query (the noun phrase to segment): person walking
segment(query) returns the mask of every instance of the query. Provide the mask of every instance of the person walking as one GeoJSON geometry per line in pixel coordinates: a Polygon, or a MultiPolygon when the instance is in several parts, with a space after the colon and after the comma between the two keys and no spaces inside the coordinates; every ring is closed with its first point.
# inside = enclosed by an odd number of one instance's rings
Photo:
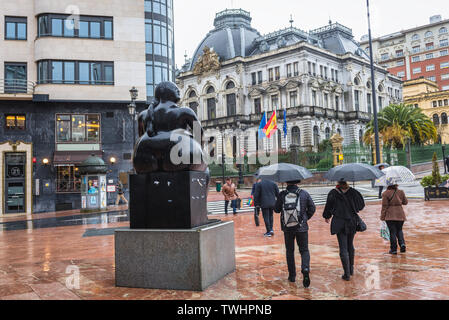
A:
{"type": "MultiPolygon", "coordinates": [[[[257,227],[260,226],[259,216],[260,214],[261,208],[255,205],[255,202],[254,204],[254,215],[255,223],[257,227]]],[[[254,200],[254,195],[255,193],[256,185],[262,181],[260,178],[256,178],[256,182],[254,183],[252,187],[251,195],[253,198],[253,202],[254,200]]]]}
{"type": "Polygon", "coordinates": [[[115,205],[117,206],[119,204],[120,200],[123,200],[127,205],[128,203],[128,202],[124,195],[123,186],[122,182],[119,179],[116,186],[117,191],[117,195],[115,205]]]}
{"type": "MultiPolygon", "coordinates": [[[[383,186],[379,186],[379,191],[378,198],[381,199],[382,199],[382,195],[384,187],[383,186]]],[[[381,166],[380,165],[379,170],[383,171],[381,170],[385,169],[385,166],[381,166]]]]}
{"type": "Polygon", "coordinates": [[[237,189],[235,185],[230,178],[226,178],[226,182],[222,189],[222,192],[224,196],[225,200],[225,215],[228,215],[228,208],[230,201],[231,203],[231,207],[233,210],[233,214],[236,215],[237,213],[237,201],[239,198],[237,191],[237,189]]]}
{"type": "Polygon", "coordinates": [[[390,254],[396,255],[397,253],[398,244],[399,244],[401,253],[406,253],[406,246],[403,231],[403,226],[406,218],[403,206],[409,203],[404,191],[399,189],[397,184],[387,180],[388,187],[382,197],[382,208],[380,220],[386,222],[390,232],[390,254]]]}
{"type": "Polygon", "coordinates": [[[300,189],[298,185],[301,181],[287,182],[287,186],[286,190],[282,191],[277,199],[275,207],[275,212],[280,213],[281,227],[284,233],[284,237],[286,252],[286,257],[289,275],[288,280],[295,283],[296,277],[295,250],[295,239],[301,255],[301,272],[303,275],[303,286],[307,289],[310,285],[310,254],[308,246],[308,231],[309,229],[307,221],[311,219],[316,211],[316,207],[309,193],[304,190],[300,189]]]}
{"type": "Polygon", "coordinates": [[[447,172],[449,173],[449,156],[447,156],[445,160],[445,164],[447,168],[447,172]]]}
{"type": "Polygon", "coordinates": [[[268,180],[263,180],[257,184],[255,188],[254,198],[255,206],[261,207],[266,229],[266,233],[263,235],[266,237],[271,237],[274,235],[273,226],[273,214],[277,199],[279,196],[279,189],[276,183],[268,180]]]}
{"type": "Polygon", "coordinates": [[[329,192],[323,214],[323,217],[329,225],[332,217],[331,228],[331,235],[337,235],[339,246],[339,253],[344,272],[342,279],[348,282],[354,271],[354,261],[355,255],[354,240],[356,232],[357,222],[357,213],[365,208],[365,203],[362,195],[356,190],[350,187],[346,181],[339,181],[337,187],[329,192]]]}

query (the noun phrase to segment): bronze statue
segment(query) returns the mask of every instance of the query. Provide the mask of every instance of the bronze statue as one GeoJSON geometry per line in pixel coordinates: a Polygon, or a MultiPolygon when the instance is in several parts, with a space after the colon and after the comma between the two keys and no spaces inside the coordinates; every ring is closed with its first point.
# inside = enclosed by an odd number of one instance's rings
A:
{"type": "Polygon", "coordinates": [[[134,151],[133,162],[137,174],[143,174],[157,172],[195,171],[204,172],[208,172],[208,168],[203,156],[203,129],[194,111],[189,108],[181,108],[176,105],[180,100],[180,94],[179,90],[175,84],[171,82],[162,82],[156,87],[155,94],[155,100],[148,108],[139,115],[139,139],[136,144],[134,151]],[[194,136],[193,130],[198,131],[194,136]]]}

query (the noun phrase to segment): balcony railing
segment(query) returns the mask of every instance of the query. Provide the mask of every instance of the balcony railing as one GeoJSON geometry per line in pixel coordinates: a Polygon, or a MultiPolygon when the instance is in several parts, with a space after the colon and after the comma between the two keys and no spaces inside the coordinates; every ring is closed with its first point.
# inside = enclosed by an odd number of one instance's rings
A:
{"type": "Polygon", "coordinates": [[[25,94],[30,95],[34,94],[35,84],[34,82],[25,80],[17,79],[0,79],[0,94],[25,94]]]}

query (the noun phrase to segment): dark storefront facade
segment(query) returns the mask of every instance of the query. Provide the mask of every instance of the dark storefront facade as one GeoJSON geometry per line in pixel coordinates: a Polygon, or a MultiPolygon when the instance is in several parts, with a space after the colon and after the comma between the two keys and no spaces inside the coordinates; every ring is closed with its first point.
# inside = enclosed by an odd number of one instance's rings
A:
{"type": "MultiPolygon", "coordinates": [[[[76,209],[81,207],[80,185],[81,181],[77,166],[92,154],[101,157],[108,166],[107,185],[116,185],[120,176],[124,182],[126,191],[126,177],[132,168],[133,122],[126,102],[50,102],[12,101],[0,101],[0,147],[1,163],[0,168],[2,192],[0,214],[37,213],[76,209]]],[[[115,202],[116,193],[108,193],[108,206],[115,202]]],[[[142,110],[146,107],[143,103],[137,105],[137,112],[142,110]]]]}

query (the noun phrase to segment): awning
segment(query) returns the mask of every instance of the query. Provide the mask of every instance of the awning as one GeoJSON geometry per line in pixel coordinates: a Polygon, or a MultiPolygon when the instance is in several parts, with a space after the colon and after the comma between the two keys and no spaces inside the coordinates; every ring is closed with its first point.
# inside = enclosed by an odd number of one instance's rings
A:
{"type": "Polygon", "coordinates": [[[91,155],[93,154],[98,157],[102,158],[103,155],[101,151],[55,151],[54,155],[53,164],[54,166],[69,165],[75,165],[80,164],[85,160],[91,155]]]}

